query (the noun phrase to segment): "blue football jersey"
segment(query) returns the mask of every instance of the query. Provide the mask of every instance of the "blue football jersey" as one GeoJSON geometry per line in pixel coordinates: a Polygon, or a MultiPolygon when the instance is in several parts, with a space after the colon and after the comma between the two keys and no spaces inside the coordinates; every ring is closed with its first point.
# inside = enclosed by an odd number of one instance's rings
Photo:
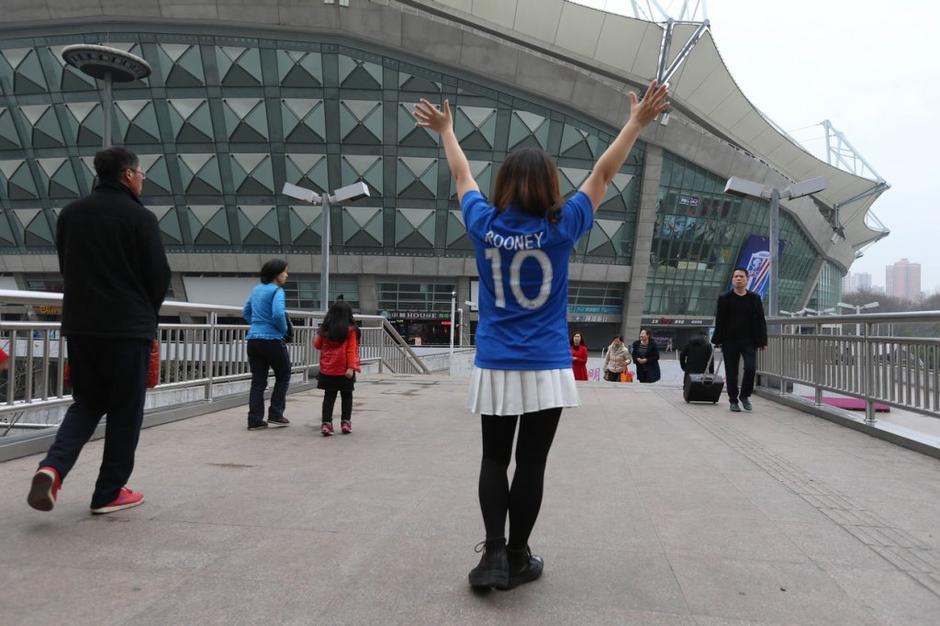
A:
{"type": "Polygon", "coordinates": [[[593,226],[593,208],[587,195],[578,191],[562,207],[560,221],[552,225],[547,218],[535,217],[511,207],[501,212],[489,204],[479,191],[465,193],[461,202],[464,222],[475,249],[477,268],[480,280],[478,302],[480,319],[476,332],[476,366],[481,368],[511,370],[540,370],[570,368],[572,364],[567,334],[568,262],[575,242],[593,226]]]}

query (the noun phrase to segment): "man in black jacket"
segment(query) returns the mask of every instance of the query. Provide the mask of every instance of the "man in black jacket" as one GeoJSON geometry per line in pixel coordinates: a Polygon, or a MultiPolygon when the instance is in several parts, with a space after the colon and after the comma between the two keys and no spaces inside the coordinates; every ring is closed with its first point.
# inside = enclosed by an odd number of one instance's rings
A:
{"type": "Polygon", "coordinates": [[[731,411],[740,412],[739,400],[744,409],[750,411],[752,407],[749,398],[753,390],[756,373],[756,350],[765,348],[767,344],[767,329],[762,302],[758,294],[747,290],[748,274],[746,269],[737,266],[732,273],[732,290],[722,294],[718,299],[714,332],[711,343],[722,348],[726,372],[727,388],[731,411]],[[739,361],[743,356],[744,372],[740,392],[738,386],[738,371],[739,361]]]}
{"type": "Polygon", "coordinates": [[[709,367],[710,361],[712,354],[712,349],[708,341],[707,335],[702,332],[693,336],[681,351],[679,357],[679,365],[686,375],[703,373],[707,370],[714,371],[713,365],[709,367]]]}
{"type": "Polygon", "coordinates": [[[90,195],[65,207],[58,218],[56,240],[60,269],[64,279],[62,331],[67,338],[73,400],[59,428],[55,440],[33,478],[27,503],[39,510],[52,510],[60,487],[103,415],[107,414],[103,459],[91,503],[92,514],[110,513],[142,504],[144,495],[125,487],[132,470],[142,419],[151,341],[156,337],[157,317],[169,284],[170,272],[155,215],[146,209],[139,199],[145,175],[135,154],[117,146],[97,152],[93,163],[99,182],[90,195]]]}

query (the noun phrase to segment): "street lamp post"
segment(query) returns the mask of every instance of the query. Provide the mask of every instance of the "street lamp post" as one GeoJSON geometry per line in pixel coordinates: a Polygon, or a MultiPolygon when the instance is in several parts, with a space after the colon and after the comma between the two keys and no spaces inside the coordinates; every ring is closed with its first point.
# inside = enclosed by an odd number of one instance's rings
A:
{"type": "Polygon", "coordinates": [[[120,49],[102,45],[76,44],[64,48],[61,53],[64,61],[86,75],[101,81],[101,88],[99,95],[102,105],[104,122],[103,135],[103,148],[111,147],[112,123],[111,115],[112,101],[112,82],[129,82],[145,78],[151,74],[151,67],[144,59],[120,49]]]}
{"type": "MultiPolygon", "coordinates": [[[[837,306],[850,310],[854,310],[856,315],[860,315],[862,310],[867,310],[876,308],[880,306],[880,302],[874,301],[876,302],[870,302],[863,305],[855,305],[842,302],[838,302],[837,306]]],[[[861,337],[861,323],[856,323],[856,335],[861,337]]]]}
{"type": "Polygon", "coordinates": [[[324,313],[328,310],[330,273],[329,256],[331,240],[330,213],[331,204],[337,204],[351,202],[371,196],[366,183],[358,182],[336,189],[332,194],[326,193],[321,195],[309,189],[285,182],[281,193],[290,197],[315,205],[319,204],[322,208],[321,263],[321,303],[324,313]]]}
{"type": "Polygon", "coordinates": [[[453,361],[454,341],[455,322],[456,312],[456,291],[452,291],[451,294],[450,327],[449,338],[449,355],[451,366],[453,361]]]}
{"type": "Polygon", "coordinates": [[[760,183],[737,177],[730,177],[727,182],[724,192],[743,197],[748,196],[769,200],[769,251],[770,273],[768,292],[768,308],[769,316],[774,317],[778,315],[779,289],[779,202],[781,198],[794,199],[822,191],[826,186],[825,178],[819,177],[793,184],[783,190],[760,183]]]}

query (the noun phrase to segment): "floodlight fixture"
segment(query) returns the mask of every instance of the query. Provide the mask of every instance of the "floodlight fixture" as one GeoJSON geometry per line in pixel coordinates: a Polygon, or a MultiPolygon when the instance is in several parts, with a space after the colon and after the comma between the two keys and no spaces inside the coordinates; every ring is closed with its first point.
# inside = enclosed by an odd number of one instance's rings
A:
{"type": "Polygon", "coordinates": [[[320,194],[310,189],[285,182],[282,188],[282,194],[314,205],[318,204],[322,206],[321,261],[321,304],[323,311],[328,311],[330,269],[329,264],[329,259],[331,232],[331,203],[347,203],[369,197],[370,193],[367,185],[361,181],[336,189],[333,194],[326,193],[320,194]]]}
{"type": "Polygon", "coordinates": [[[791,185],[781,192],[782,197],[793,199],[821,192],[825,189],[827,185],[825,177],[817,177],[805,180],[791,185]]]}
{"type": "Polygon", "coordinates": [[[356,201],[371,196],[368,187],[364,182],[359,181],[355,183],[336,189],[330,198],[330,202],[339,204],[356,201]]]}
{"type": "Polygon", "coordinates": [[[733,176],[728,179],[724,191],[724,193],[742,197],[750,196],[760,198],[769,198],[769,189],[761,183],[733,176]]]}

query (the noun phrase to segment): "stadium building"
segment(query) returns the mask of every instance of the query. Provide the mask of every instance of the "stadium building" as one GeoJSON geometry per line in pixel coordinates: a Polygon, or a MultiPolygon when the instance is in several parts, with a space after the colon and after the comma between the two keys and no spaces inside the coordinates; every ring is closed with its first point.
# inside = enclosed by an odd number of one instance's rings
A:
{"type": "Polygon", "coordinates": [[[847,269],[864,248],[888,233],[868,210],[888,185],[879,178],[843,170],[811,155],[761,114],[734,83],[701,16],[622,16],[559,0],[439,1],[347,0],[164,0],[142,3],[123,0],[18,0],[5,2],[0,42],[0,289],[61,290],[54,244],[55,221],[61,207],[92,189],[92,156],[102,144],[104,117],[96,83],[62,61],[62,48],[75,43],[105,44],[137,54],[153,67],[148,79],[115,85],[111,115],[115,142],[137,152],[147,175],[143,201],[158,217],[173,272],[170,299],[241,305],[263,260],[280,255],[290,262],[289,307],[320,309],[321,210],[279,193],[285,181],[323,192],[363,180],[372,197],[331,209],[331,300],[341,293],[359,312],[386,314],[408,339],[437,344],[449,340],[451,299],[456,298],[464,341],[475,323],[475,266],[444,156],[435,136],[415,127],[409,110],[418,97],[455,104],[456,131],[482,189],[490,190],[506,153],[522,147],[541,147],[558,159],[563,193],[576,189],[629,114],[628,91],[642,90],[653,77],[669,75],[673,110],[643,134],[571,259],[568,321],[598,347],[617,331],[634,337],[641,324],[653,327],[659,341],[682,344],[690,328],[708,326],[732,267],[767,245],[767,202],[722,194],[727,177],[738,176],[780,187],[815,176],[826,176],[828,188],[812,197],[782,202],[780,308],[790,310],[835,307],[847,269]]]}

